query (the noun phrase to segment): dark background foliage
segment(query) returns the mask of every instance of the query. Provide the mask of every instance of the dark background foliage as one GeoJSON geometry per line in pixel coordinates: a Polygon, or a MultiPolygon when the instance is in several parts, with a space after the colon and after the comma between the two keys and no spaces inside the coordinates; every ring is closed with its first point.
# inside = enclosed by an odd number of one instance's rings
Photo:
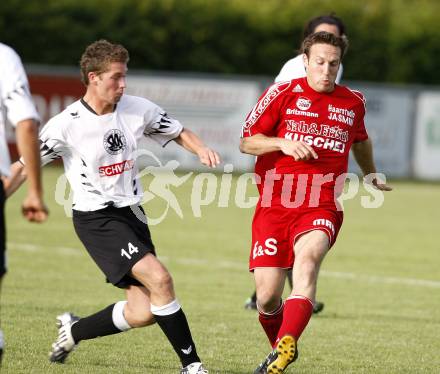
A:
{"type": "Polygon", "coordinates": [[[300,43],[303,25],[310,17],[334,11],[347,25],[350,48],[345,60],[344,79],[385,82],[440,84],[439,64],[436,56],[440,56],[440,2],[436,0],[370,0],[366,1],[346,0],[127,0],[1,0],[0,5],[0,40],[14,47],[21,56],[25,64],[76,65],[86,45],[99,38],[104,38],[124,44],[131,53],[130,67],[138,69],[275,76],[286,60],[295,55],[300,43]]]}

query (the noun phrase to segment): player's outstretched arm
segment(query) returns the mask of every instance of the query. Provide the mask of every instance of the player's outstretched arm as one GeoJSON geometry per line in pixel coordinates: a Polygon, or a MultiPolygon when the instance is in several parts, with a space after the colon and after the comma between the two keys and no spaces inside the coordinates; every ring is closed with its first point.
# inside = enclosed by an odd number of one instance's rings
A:
{"type": "Polygon", "coordinates": [[[206,146],[198,136],[190,130],[184,128],[180,134],[175,140],[176,142],[187,150],[195,154],[199,157],[201,164],[211,167],[215,167],[220,164],[221,160],[217,152],[213,150],[206,146]]]}
{"type": "Polygon", "coordinates": [[[240,145],[240,152],[250,154],[257,156],[271,152],[280,151],[287,155],[292,156],[297,161],[305,161],[313,158],[317,160],[318,156],[312,146],[300,141],[296,141],[275,137],[268,137],[262,134],[257,134],[249,137],[241,138],[240,145]]]}
{"type": "Polygon", "coordinates": [[[371,140],[367,138],[367,140],[360,142],[352,144],[352,151],[355,159],[361,169],[364,176],[374,176],[369,178],[374,186],[378,189],[384,191],[391,191],[392,187],[389,186],[383,181],[375,175],[377,173],[374,161],[373,152],[373,146],[371,140]]]}
{"type": "Polygon", "coordinates": [[[47,219],[48,211],[43,199],[43,192],[41,178],[41,164],[39,148],[38,131],[38,122],[32,119],[26,119],[18,123],[16,133],[18,149],[26,165],[25,167],[28,181],[28,191],[22,203],[22,213],[25,218],[32,222],[42,222],[47,219]]]}

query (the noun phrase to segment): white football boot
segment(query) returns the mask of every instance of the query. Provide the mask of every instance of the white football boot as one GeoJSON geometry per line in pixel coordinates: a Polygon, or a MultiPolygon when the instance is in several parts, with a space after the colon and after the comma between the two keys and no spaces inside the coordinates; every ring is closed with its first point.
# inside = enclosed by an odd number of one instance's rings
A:
{"type": "Polygon", "coordinates": [[[208,370],[204,369],[202,363],[198,362],[194,362],[187,366],[181,369],[181,370],[180,374],[208,374],[208,370]]]}
{"type": "Polygon", "coordinates": [[[78,321],[80,318],[68,312],[65,313],[57,317],[58,337],[56,341],[52,345],[52,349],[49,355],[49,361],[59,363],[64,363],[69,353],[73,351],[76,345],[74,341],[71,333],[71,329],[72,325],[78,321]]]}

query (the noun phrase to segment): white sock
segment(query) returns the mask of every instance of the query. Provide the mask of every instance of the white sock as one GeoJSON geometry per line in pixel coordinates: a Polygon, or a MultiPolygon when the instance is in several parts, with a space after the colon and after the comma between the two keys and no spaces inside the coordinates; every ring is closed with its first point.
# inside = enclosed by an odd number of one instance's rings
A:
{"type": "Polygon", "coordinates": [[[114,324],[118,329],[122,331],[126,331],[132,328],[128,323],[124,316],[124,308],[127,303],[127,301],[118,301],[114,306],[112,314],[112,319],[114,324]]]}
{"type": "Polygon", "coordinates": [[[181,309],[180,303],[176,299],[174,300],[168,304],[161,306],[156,306],[152,304],[150,304],[151,311],[153,315],[164,316],[170,315],[175,313],[180,309],[181,309]]]}

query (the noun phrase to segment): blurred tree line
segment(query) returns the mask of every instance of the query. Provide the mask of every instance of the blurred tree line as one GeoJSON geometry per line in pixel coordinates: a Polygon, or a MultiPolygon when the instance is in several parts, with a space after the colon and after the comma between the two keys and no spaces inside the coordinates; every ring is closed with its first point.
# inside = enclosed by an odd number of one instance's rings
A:
{"type": "Polygon", "coordinates": [[[347,26],[350,48],[345,60],[345,79],[371,81],[440,84],[437,58],[440,54],[440,0],[370,0],[366,1],[348,0],[1,0],[0,5],[0,41],[15,47],[26,64],[32,63],[76,66],[84,47],[95,39],[104,38],[124,44],[131,54],[130,67],[138,69],[222,73],[229,74],[276,75],[284,62],[295,55],[300,43],[304,23],[311,17],[332,12],[343,19],[347,26]]]}

